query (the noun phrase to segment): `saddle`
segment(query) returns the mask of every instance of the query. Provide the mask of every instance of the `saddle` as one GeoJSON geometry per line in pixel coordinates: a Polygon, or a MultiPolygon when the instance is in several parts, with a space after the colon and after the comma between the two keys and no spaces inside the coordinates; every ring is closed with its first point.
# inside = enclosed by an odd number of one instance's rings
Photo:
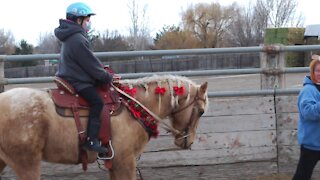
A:
{"type": "MultiPolygon", "coordinates": [[[[58,87],[55,89],[50,89],[49,93],[52,99],[56,106],[56,110],[59,115],[66,117],[74,117],[78,131],[79,139],[80,145],[79,143],[80,153],[79,162],[82,162],[83,168],[85,171],[87,168],[87,163],[88,161],[87,152],[80,147],[86,140],[86,135],[85,131],[82,126],[80,121],[80,117],[88,117],[90,108],[88,102],[83,98],[78,95],[75,90],[70,83],[60,77],[55,77],[54,81],[58,87]]],[[[105,166],[110,169],[112,165],[110,160],[113,158],[114,153],[111,144],[111,130],[110,117],[119,114],[121,110],[121,99],[119,93],[110,85],[102,85],[104,86],[97,87],[97,89],[104,102],[104,107],[102,111],[101,118],[101,125],[99,135],[102,145],[112,150],[108,152],[107,156],[101,157],[98,156],[99,159],[105,160],[105,166]]]]}

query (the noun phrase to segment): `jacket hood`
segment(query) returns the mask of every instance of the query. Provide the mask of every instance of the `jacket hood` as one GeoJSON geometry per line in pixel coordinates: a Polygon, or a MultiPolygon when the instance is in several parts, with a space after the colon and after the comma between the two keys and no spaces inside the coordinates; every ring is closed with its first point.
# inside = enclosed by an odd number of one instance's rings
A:
{"type": "Polygon", "coordinates": [[[310,85],[314,85],[313,81],[311,80],[310,76],[305,76],[303,82],[303,86],[304,86],[308,84],[310,85]]]}
{"type": "Polygon", "coordinates": [[[56,37],[61,41],[65,41],[67,38],[76,33],[80,33],[85,34],[84,30],[83,29],[80,25],[75,23],[75,22],[67,20],[60,19],[59,22],[60,25],[54,31],[56,37]]]}

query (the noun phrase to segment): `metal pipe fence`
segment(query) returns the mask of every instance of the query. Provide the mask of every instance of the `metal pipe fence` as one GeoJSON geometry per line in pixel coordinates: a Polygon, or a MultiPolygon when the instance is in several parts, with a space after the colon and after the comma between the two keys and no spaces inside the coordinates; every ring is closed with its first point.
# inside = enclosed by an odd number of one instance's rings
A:
{"type": "MultiPolygon", "coordinates": [[[[135,51],[127,51],[105,52],[95,52],[94,54],[98,57],[130,57],[153,56],[159,56],[180,55],[188,55],[213,54],[236,53],[255,53],[264,52],[269,53],[290,52],[305,51],[320,50],[320,45],[304,45],[294,46],[272,45],[266,45],[268,46],[244,47],[217,48],[192,49],[165,50],[157,50],[135,51]]],[[[34,54],[30,55],[0,55],[0,61],[9,61],[13,62],[26,61],[42,60],[59,59],[61,55],[57,54],[34,54]]]]}
{"type": "MultiPolygon", "coordinates": [[[[229,70],[231,69],[225,70],[213,70],[193,71],[181,71],[161,72],[154,72],[138,73],[118,74],[120,76],[124,79],[129,79],[140,78],[148,76],[157,75],[168,75],[166,74],[185,76],[202,76],[223,75],[229,75],[250,74],[258,74],[262,72],[262,69],[258,68],[254,69],[235,69],[229,70]]],[[[44,83],[51,82],[53,81],[53,77],[34,77],[30,78],[9,78],[5,80],[5,84],[19,84],[38,83],[44,83]]]]}
{"type": "MultiPolygon", "coordinates": [[[[181,71],[159,72],[151,72],[139,73],[135,73],[117,74],[120,76],[125,79],[129,79],[140,78],[148,76],[157,75],[165,75],[167,74],[185,76],[189,77],[192,76],[204,76],[225,75],[232,75],[253,74],[259,74],[263,72],[264,71],[260,68],[253,68],[249,69],[235,69],[213,70],[205,70],[185,71],[181,71]]],[[[51,82],[53,81],[53,77],[32,77],[28,78],[8,78],[4,80],[4,84],[6,85],[11,84],[19,84],[40,83],[46,83],[51,82]]],[[[309,72],[309,68],[307,67],[298,67],[296,68],[285,68],[282,73],[305,73],[309,72]]]]}
{"type": "Polygon", "coordinates": [[[278,89],[274,88],[276,89],[260,90],[255,90],[237,91],[232,91],[214,92],[209,92],[208,95],[209,98],[218,97],[240,97],[247,96],[245,97],[252,96],[268,96],[272,95],[274,96],[291,95],[298,94],[300,90],[299,88],[285,89],[278,89]]]}
{"type": "MultiPolygon", "coordinates": [[[[278,62],[284,62],[285,53],[291,51],[305,51],[320,50],[320,45],[306,45],[294,46],[272,45],[267,46],[247,47],[219,48],[195,49],[167,50],[132,51],[106,52],[95,52],[94,54],[98,57],[130,57],[153,56],[184,55],[216,54],[231,53],[260,53],[260,59],[262,66],[264,63],[266,67],[246,69],[234,69],[212,70],[183,71],[161,72],[132,73],[126,74],[119,74],[122,78],[127,79],[137,78],[154,75],[154,74],[161,75],[167,74],[187,76],[203,76],[226,75],[255,74],[264,74],[269,77],[281,80],[281,76],[287,73],[302,73],[310,71],[308,67],[289,68],[285,68],[284,65],[280,66],[278,62]],[[270,67],[270,61],[272,61],[270,67]]],[[[60,55],[58,54],[36,54],[32,55],[0,55],[0,89],[1,91],[1,86],[12,84],[46,83],[53,81],[53,77],[20,78],[5,78],[1,73],[4,73],[4,61],[12,62],[29,61],[42,60],[59,59],[60,55]]],[[[209,97],[219,97],[242,96],[274,95],[275,94],[280,95],[291,94],[295,94],[299,92],[299,89],[274,89],[275,85],[268,82],[268,78],[263,83],[267,83],[268,88],[259,90],[221,92],[209,92],[209,97]]]]}

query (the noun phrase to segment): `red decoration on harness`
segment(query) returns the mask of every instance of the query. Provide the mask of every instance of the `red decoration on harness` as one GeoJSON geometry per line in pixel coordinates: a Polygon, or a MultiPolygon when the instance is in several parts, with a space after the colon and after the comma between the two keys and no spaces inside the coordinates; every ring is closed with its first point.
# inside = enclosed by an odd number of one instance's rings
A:
{"type": "Polygon", "coordinates": [[[124,99],[126,100],[129,107],[130,111],[134,117],[140,120],[146,127],[150,128],[152,132],[151,136],[155,138],[156,137],[159,135],[158,126],[156,121],[153,117],[137,104],[133,101],[129,99],[124,99]]]}
{"type": "Polygon", "coordinates": [[[131,88],[127,86],[124,86],[123,89],[123,91],[130,95],[130,96],[134,96],[136,93],[136,88],[131,88]]]}
{"type": "Polygon", "coordinates": [[[155,94],[157,94],[164,95],[166,91],[166,89],[164,88],[162,88],[158,86],[155,88],[155,94]]]}
{"type": "Polygon", "coordinates": [[[178,96],[182,96],[184,93],[184,87],[182,86],[183,87],[174,86],[173,89],[175,91],[175,95],[178,96]]]}
{"type": "Polygon", "coordinates": [[[137,109],[132,108],[130,109],[132,113],[135,118],[141,118],[141,112],[136,110],[137,109]]]}
{"type": "MultiPolygon", "coordinates": [[[[151,137],[155,138],[159,135],[158,126],[157,122],[153,116],[152,116],[145,110],[135,102],[128,98],[129,97],[122,96],[124,104],[127,106],[133,116],[134,117],[143,123],[145,126],[146,127],[150,129],[152,133],[151,132],[151,137]]],[[[136,88],[134,88],[130,89],[128,86],[124,86],[120,83],[117,83],[116,86],[123,91],[124,91],[128,94],[131,93],[135,94],[136,92],[136,88]]]]}

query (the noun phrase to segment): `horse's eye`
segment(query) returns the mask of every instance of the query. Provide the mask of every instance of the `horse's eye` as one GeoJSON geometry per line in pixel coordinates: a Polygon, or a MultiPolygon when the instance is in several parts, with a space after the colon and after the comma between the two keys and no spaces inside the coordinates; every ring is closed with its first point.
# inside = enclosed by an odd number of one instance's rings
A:
{"type": "Polygon", "coordinates": [[[204,110],[203,109],[199,109],[198,113],[199,117],[203,115],[204,114],[204,110]]]}

